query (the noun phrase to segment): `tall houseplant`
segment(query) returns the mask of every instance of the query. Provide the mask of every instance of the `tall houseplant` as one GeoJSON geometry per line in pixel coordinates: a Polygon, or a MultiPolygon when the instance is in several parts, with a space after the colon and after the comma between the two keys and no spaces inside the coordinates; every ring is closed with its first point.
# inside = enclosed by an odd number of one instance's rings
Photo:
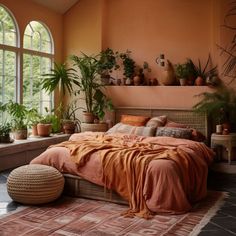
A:
{"type": "Polygon", "coordinates": [[[83,92],[85,97],[85,100],[86,110],[84,113],[85,116],[84,121],[88,123],[93,123],[94,119],[94,115],[99,117],[101,119],[103,118],[104,114],[103,112],[106,107],[109,107],[107,103],[111,103],[110,102],[102,92],[103,84],[102,84],[98,75],[99,67],[99,62],[97,58],[93,56],[89,56],[83,53],[82,52],[81,56],[72,55],[71,58],[73,60],[74,64],[79,70],[79,76],[78,74],[79,83],[78,88],[79,86],[79,92],[83,92]]]}

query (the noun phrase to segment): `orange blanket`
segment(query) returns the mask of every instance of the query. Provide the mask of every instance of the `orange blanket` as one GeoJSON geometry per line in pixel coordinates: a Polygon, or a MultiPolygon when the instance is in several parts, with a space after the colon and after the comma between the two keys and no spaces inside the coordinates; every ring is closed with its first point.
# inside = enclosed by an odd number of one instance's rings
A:
{"type": "MultiPolygon", "coordinates": [[[[128,200],[130,204],[130,208],[126,215],[139,215],[148,218],[151,212],[147,208],[143,194],[143,189],[146,170],[150,161],[160,159],[169,159],[176,162],[183,175],[182,178],[184,189],[191,202],[191,196],[192,186],[202,185],[201,178],[198,178],[199,167],[198,162],[204,161],[201,159],[197,160],[193,160],[191,156],[181,148],[177,147],[170,147],[153,142],[142,142],[142,139],[133,141],[125,136],[118,137],[114,136],[98,135],[95,137],[89,137],[85,140],[69,141],[56,145],[57,146],[69,148],[72,160],[80,166],[85,165],[92,153],[99,151],[102,160],[103,172],[103,181],[106,187],[114,189],[123,197],[128,200]],[[194,175],[190,179],[188,175],[194,175]]],[[[212,158],[212,154],[206,146],[199,144],[198,150],[204,153],[205,159],[210,162],[212,158]]],[[[204,196],[205,192],[199,193],[204,196]]],[[[196,142],[194,145],[198,145],[196,142]]]]}

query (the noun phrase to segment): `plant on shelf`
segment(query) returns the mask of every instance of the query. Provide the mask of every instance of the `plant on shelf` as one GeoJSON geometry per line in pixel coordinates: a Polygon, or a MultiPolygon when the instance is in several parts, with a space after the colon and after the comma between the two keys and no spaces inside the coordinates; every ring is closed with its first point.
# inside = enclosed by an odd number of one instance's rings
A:
{"type": "Polygon", "coordinates": [[[98,69],[98,74],[100,74],[102,81],[103,84],[106,85],[110,84],[110,77],[111,79],[110,73],[114,70],[118,69],[120,67],[117,63],[117,59],[119,55],[119,53],[118,52],[114,52],[111,48],[107,48],[106,50],[102,50],[97,56],[98,58],[98,62],[97,67],[98,65],[97,71],[98,69]]]}
{"type": "Polygon", "coordinates": [[[187,81],[189,74],[189,69],[187,63],[182,64],[178,63],[180,64],[175,65],[175,73],[180,82],[180,85],[187,85],[187,81]]]}
{"type": "MultiPolygon", "coordinates": [[[[212,81],[212,85],[218,85],[219,82],[217,74],[217,66],[214,67],[209,69],[208,67],[209,67],[210,60],[211,58],[209,53],[208,58],[206,63],[203,67],[200,61],[200,59],[198,59],[198,65],[195,65],[194,63],[194,68],[196,77],[195,84],[196,85],[200,86],[205,84],[207,80],[207,79],[214,78],[214,81],[212,81]]],[[[188,60],[192,63],[193,63],[190,59],[188,60]]]]}
{"type": "Polygon", "coordinates": [[[135,71],[135,66],[136,68],[135,62],[130,56],[131,53],[132,52],[127,50],[125,53],[120,53],[120,57],[122,61],[124,71],[123,75],[124,75],[126,79],[125,82],[126,85],[131,85],[133,81],[132,82],[135,71]]]}
{"type": "MultiPolygon", "coordinates": [[[[206,113],[216,124],[224,124],[225,127],[229,125],[230,123],[231,129],[235,131],[236,127],[236,119],[235,121],[236,113],[236,94],[234,90],[223,85],[219,87],[218,86],[216,91],[211,93],[212,92],[205,92],[198,95],[199,96],[203,99],[199,102],[193,107],[194,111],[206,113]]],[[[229,127],[226,128],[229,129],[229,127]]]]}

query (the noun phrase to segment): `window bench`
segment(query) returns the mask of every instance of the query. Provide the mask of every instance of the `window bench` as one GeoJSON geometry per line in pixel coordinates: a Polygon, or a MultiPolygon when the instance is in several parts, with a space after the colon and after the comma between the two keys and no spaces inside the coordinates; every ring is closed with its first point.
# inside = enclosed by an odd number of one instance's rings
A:
{"type": "Polygon", "coordinates": [[[70,135],[66,134],[62,134],[58,135],[54,135],[49,137],[29,137],[28,139],[24,140],[16,140],[12,143],[8,144],[0,144],[0,171],[1,171],[17,167],[23,165],[27,164],[33,159],[44,151],[51,145],[65,141],[69,139],[70,135]]]}

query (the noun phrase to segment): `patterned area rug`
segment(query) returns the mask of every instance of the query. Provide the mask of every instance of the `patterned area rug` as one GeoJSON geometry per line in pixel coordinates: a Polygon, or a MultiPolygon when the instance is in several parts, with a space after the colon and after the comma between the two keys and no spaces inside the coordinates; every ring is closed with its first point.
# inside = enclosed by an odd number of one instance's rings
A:
{"type": "Polygon", "coordinates": [[[226,193],[220,192],[209,192],[207,198],[195,206],[190,213],[179,215],[155,215],[153,219],[147,220],[138,217],[132,218],[124,218],[119,214],[126,210],[127,206],[120,205],[99,201],[76,198],[63,198],[51,204],[35,207],[31,206],[22,208],[8,215],[3,216],[0,220],[0,236],[9,236],[14,235],[21,236],[25,235],[44,236],[48,235],[55,236],[76,236],[80,235],[87,236],[100,236],[123,235],[135,236],[158,235],[196,235],[200,232],[201,228],[205,225],[221,206],[226,193]]]}

